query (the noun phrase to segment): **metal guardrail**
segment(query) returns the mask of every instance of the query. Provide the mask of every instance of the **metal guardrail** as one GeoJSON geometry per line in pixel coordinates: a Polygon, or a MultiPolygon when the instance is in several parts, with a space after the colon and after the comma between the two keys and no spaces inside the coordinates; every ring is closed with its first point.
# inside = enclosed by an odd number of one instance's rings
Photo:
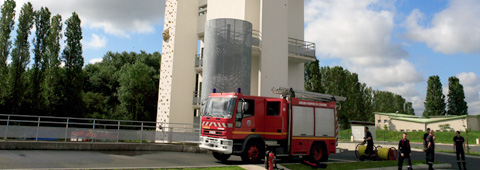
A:
{"type": "Polygon", "coordinates": [[[196,54],[195,57],[195,67],[202,67],[203,65],[203,55],[201,54],[196,54]]]}
{"type": "Polygon", "coordinates": [[[288,51],[291,53],[299,54],[305,56],[315,58],[315,43],[288,37],[288,51]]]}
{"type": "Polygon", "coordinates": [[[189,143],[198,143],[200,133],[199,124],[180,124],[146,121],[117,120],[109,119],[98,119],[84,118],[62,117],[25,115],[20,115],[0,114],[0,138],[7,140],[61,141],[82,142],[133,142],[138,143],[151,142],[174,143],[172,142],[189,143]]]}
{"type": "Polygon", "coordinates": [[[199,91],[194,91],[193,94],[193,100],[192,104],[195,105],[200,105],[201,103],[201,95],[199,91]]]}
{"type": "Polygon", "coordinates": [[[257,30],[252,30],[252,47],[257,47],[261,48],[261,44],[262,36],[261,32],[257,30]]]}

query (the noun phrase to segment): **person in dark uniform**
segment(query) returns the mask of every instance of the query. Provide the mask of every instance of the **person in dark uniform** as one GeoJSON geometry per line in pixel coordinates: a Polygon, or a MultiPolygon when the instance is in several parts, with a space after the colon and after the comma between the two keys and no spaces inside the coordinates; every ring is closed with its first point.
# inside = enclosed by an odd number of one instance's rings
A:
{"type": "Polygon", "coordinates": [[[371,158],[372,154],[374,154],[373,147],[374,146],[372,134],[370,133],[369,128],[365,126],[365,135],[364,139],[367,144],[366,150],[365,151],[365,155],[369,158],[371,158]]]}
{"type": "Polygon", "coordinates": [[[465,146],[465,141],[463,137],[461,136],[460,135],[460,131],[456,131],[456,135],[453,139],[454,143],[453,144],[453,148],[454,152],[456,152],[457,159],[457,163],[460,170],[462,169],[461,167],[461,163],[463,164],[464,170],[466,170],[465,154],[464,150],[465,146]],[[461,159],[460,161],[460,157],[461,155],[461,159]]]}
{"type": "Polygon", "coordinates": [[[406,161],[407,167],[408,170],[414,170],[412,169],[411,158],[411,149],[409,141],[407,138],[407,133],[403,133],[403,137],[399,142],[398,149],[399,153],[398,166],[398,170],[402,170],[402,168],[404,160],[406,161]]]}
{"type": "Polygon", "coordinates": [[[426,132],[423,137],[424,144],[423,142],[424,146],[424,151],[426,151],[427,145],[427,144],[426,140],[429,135],[430,129],[431,128],[427,128],[426,132]]]}
{"type": "Polygon", "coordinates": [[[429,135],[426,139],[427,144],[426,153],[426,160],[429,167],[429,170],[433,170],[434,154],[435,145],[434,138],[434,131],[432,130],[429,131],[429,135]]]}

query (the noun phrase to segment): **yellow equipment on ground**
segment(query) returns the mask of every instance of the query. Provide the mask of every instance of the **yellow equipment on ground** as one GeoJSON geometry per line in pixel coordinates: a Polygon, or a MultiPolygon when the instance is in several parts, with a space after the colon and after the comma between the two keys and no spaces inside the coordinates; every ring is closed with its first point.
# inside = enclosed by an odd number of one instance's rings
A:
{"type": "MultiPolygon", "coordinates": [[[[397,158],[397,149],[393,147],[389,148],[384,148],[380,146],[374,146],[374,153],[376,153],[369,158],[369,159],[376,160],[396,160],[397,158]]],[[[368,157],[365,155],[366,147],[365,143],[361,143],[356,146],[355,151],[356,156],[359,160],[363,161],[363,160],[368,157]]]]}

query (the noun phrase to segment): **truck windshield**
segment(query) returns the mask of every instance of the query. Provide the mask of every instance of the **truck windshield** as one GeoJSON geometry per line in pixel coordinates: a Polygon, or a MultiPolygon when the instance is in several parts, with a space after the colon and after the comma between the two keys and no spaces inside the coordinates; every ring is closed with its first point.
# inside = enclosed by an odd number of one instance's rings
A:
{"type": "Polygon", "coordinates": [[[229,98],[213,97],[215,98],[210,98],[206,104],[202,107],[206,107],[203,110],[202,116],[211,117],[231,118],[233,114],[233,112],[235,105],[236,99],[234,98],[229,98]]]}

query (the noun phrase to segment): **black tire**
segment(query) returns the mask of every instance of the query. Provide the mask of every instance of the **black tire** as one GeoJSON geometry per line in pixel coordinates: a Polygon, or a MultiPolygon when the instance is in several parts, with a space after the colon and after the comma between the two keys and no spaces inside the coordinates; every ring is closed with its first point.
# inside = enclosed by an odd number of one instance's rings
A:
{"type": "Polygon", "coordinates": [[[241,156],[242,161],[246,163],[260,163],[262,158],[264,158],[265,154],[265,145],[262,143],[258,141],[249,141],[246,146],[242,155],[241,156]]]}
{"type": "Polygon", "coordinates": [[[324,162],[328,161],[328,155],[327,150],[324,144],[316,142],[316,143],[313,144],[310,151],[310,157],[311,161],[318,162],[324,162]]]}
{"type": "Polygon", "coordinates": [[[216,152],[212,152],[213,157],[218,160],[224,162],[232,155],[230,154],[225,154],[216,152]]]}

